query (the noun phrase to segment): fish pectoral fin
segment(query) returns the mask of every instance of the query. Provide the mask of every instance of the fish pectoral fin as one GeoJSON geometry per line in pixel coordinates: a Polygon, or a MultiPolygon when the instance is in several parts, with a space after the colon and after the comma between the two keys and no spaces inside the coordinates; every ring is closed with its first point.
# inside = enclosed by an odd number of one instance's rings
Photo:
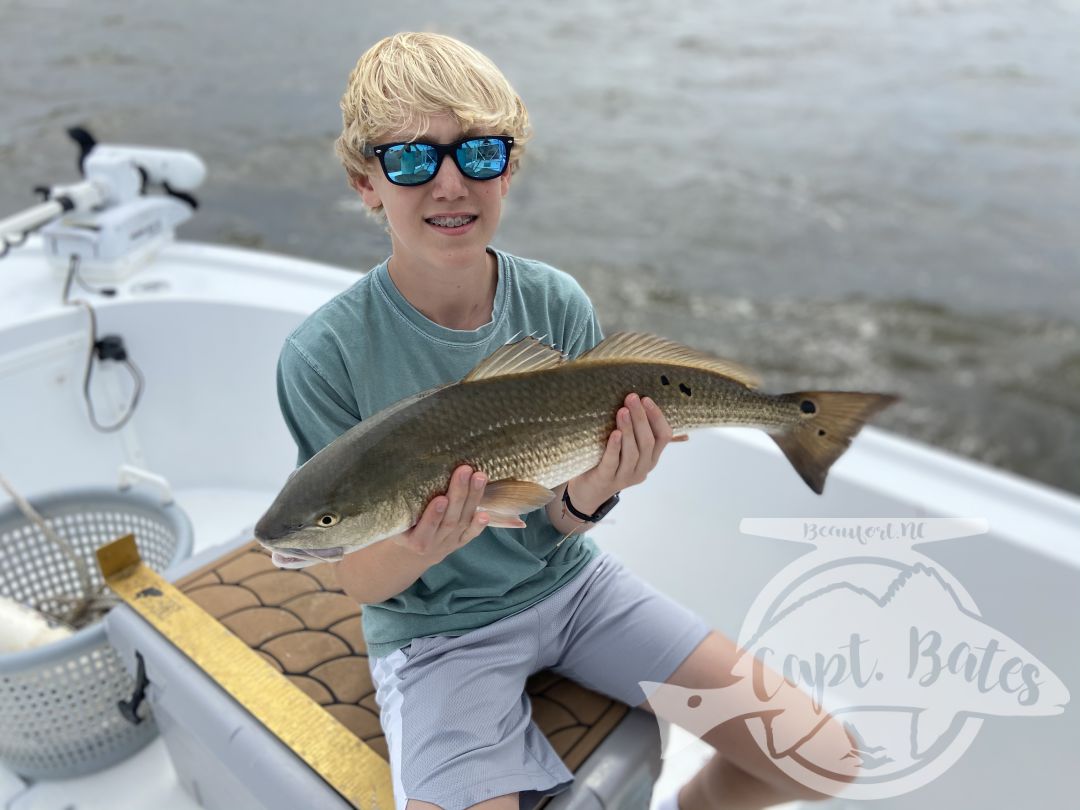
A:
{"type": "Polygon", "coordinates": [[[507,528],[514,528],[518,529],[526,527],[526,523],[516,515],[507,515],[488,511],[489,519],[488,527],[507,528]]]}
{"type": "Polygon", "coordinates": [[[511,479],[501,479],[487,484],[479,506],[480,509],[503,516],[520,515],[544,506],[556,496],[553,491],[534,482],[511,479]]]}
{"type": "Polygon", "coordinates": [[[550,346],[546,346],[534,337],[527,337],[514,343],[502,346],[478,364],[461,382],[467,382],[512,374],[516,374],[558,367],[565,359],[561,352],[550,346]]]}

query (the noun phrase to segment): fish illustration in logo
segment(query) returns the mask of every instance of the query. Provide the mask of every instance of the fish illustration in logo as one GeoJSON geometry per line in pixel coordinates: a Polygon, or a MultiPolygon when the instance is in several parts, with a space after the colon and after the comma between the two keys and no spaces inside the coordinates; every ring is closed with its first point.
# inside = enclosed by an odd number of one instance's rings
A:
{"type": "MultiPolygon", "coordinates": [[[[929,756],[970,717],[1055,715],[1062,713],[1071,695],[1060,679],[1016,641],[986,624],[978,614],[964,608],[952,587],[933,566],[921,562],[903,566],[880,596],[865,588],[827,576],[792,603],[781,607],[746,645],[731,674],[739,679],[729,687],[693,690],[652,682],[641,683],[657,715],[681,726],[699,738],[718,725],[736,718],[761,717],[770,756],[785,757],[805,746],[824,725],[830,712],[844,723],[855,745],[850,754],[869,771],[887,764],[902,744],[905,756],[915,760],[929,756]],[[878,711],[910,713],[906,740],[876,740],[872,746],[858,733],[857,714],[878,711]],[[784,709],[796,688],[808,694],[814,711],[784,709]],[[796,687],[782,673],[799,681],[796,687]]],[[[836,764],[848,766],[847,756],[836,764]]]]}

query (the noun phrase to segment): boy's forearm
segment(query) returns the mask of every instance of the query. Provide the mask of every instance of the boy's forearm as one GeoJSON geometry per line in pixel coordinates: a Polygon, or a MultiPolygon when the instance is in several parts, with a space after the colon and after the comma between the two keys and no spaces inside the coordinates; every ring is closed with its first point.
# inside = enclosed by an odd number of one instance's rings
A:
{"type": "Polygon", "coordinates": [[[388,538],[348,555],[334,566],[335,573],[339,586],[352,598],[360,604],[374,604],[382,602],[404,591],[412,584],[429,568],[440,560],[419,555],[388,538]]]}

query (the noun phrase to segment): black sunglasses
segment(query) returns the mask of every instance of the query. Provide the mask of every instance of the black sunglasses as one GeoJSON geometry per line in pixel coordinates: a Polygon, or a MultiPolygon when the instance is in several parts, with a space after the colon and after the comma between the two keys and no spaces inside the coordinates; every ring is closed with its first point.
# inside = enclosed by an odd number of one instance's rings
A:
{"type": "Polygon", "coordinates": [[[404,186],[414,186],[426,183],[435,177],[444,157],[450,155],[463,175],[473,180],[490,180],[502,176],[508,170],[509,156],[515,138],[507,136],[473,136],[448,144],[440,144],[416,141],[392,143],[365,147],[364,152],[365,157],[378,157],[386,178],[393,184],[404,186]]]}

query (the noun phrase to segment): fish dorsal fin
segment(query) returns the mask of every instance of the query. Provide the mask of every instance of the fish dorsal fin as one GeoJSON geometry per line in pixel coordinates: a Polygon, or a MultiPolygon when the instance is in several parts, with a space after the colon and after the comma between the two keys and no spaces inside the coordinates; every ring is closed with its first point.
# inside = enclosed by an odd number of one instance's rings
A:
{"type": "Polygon", "coordinates": [[[586,363],[610,361],[661,362],[707,370],[723,375],[749,388],[759,388],[761,380],[756,373],[735,362],[691,348],[677,342],[646,333],[621,332],[612,335],[578,357],[573,363],[586,363]]]}
{"type": "Polygon", "coordinates": [[[545,345],[535,338],[530,336],[510,344],[502,346],[478,364],[461,382],[468,382],[505,375],[521,373],[553,368],[564,362],[565,358],[556,348],[545,345]]]}

